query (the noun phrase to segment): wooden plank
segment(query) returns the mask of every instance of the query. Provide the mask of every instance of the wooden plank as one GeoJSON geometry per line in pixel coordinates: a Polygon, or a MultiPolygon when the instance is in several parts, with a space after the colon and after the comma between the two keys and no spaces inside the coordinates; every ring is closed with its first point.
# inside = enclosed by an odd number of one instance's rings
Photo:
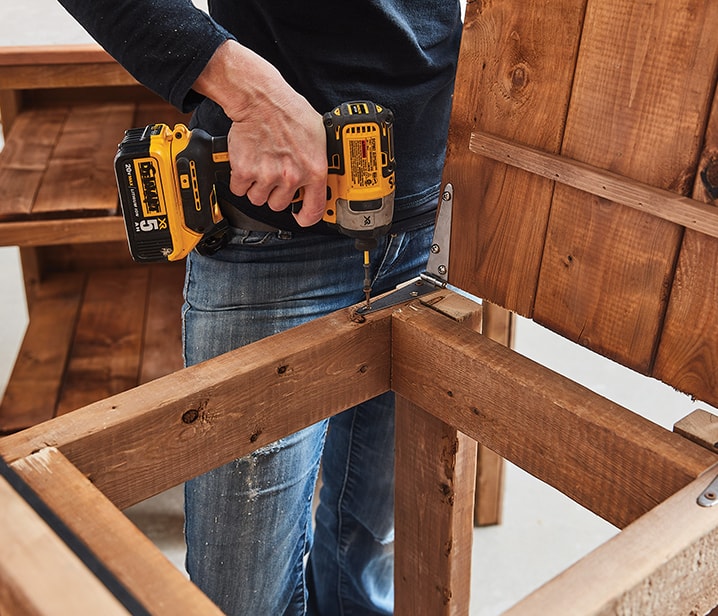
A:
{"type": "Polygon", "coordinates": [[[718,417],[708,411],[697,409],[674,424],[674,431],[678,434],[689,439],[713,452],[718,452],[718,417]]]}
{"type": "Polygon", "coordinates": [[[48,422],[0,439],[0,453],[9,463],[50,445],[56,447],[120,508],[129,506],[329,416],[389,390],[391,369],[390,340],[391,315],[388,311],[368,315],[363,323],[354,322],[351,308],[315,320],[301,326],[93,404],[48,422]],[[301,386],[302,396],[296,395],[301,386]]]}
{"type": "Polygon", "coordinates": [[[8,47],[0,48],[0,81],[6,89],[20,89],[66,87],[82,87],[106,85],[129,85],[138,83],[131,75],[98,46],[88,45],[8,47]]]}
{"type": "Polygon", "coordinates": [[[714,467],[574,565],[506,612],[503,616],[515,616],[531,614],[611,616],[617,614],[659,614],[663,616],[683,616],[687,614],[705,614],[718,604],[718,561],[711,556],[718,550],[718,509],[699,507],[695,501],[718,471],[714,467]]]}
{"type": "Polygon", "coordinates": [[[67,212],[88,214],[92,213],[105,215],[116,212],[118,200],[114,169],[112,163],[124,131],[131,125],[135,107],[130,104],[106,104],[100,105],[72,107],[39,189],[32,214],[67,212]]]}
{"type": "Polygon", "coordinates": [[[184,263],[154,265],[150,270],[147,308],[139,380],[139,384],[144,383],[179,370],[183,367],[181,310],[183,301],[184,263]]]}
{"type": "Polygon", "coordinates": [[[141,349],[144,327],[149,275],[148,268],[100,270],[89,273],[84,297],[78,320],[73,344],[57,409],[59,415],[136,386],[138,382],[141,349]]]}
{"type": "Polygon", "coordinates": [[[393,352],[392,386],[395,391],[562,492],[618,527],[625,526],[687,484],[718,459],[714,454],[506,348],[424,308],[412,305],[394,313],[392,326],[393,352]]]}
{"type": "Polygon", "coordinates": [[[479,444],[477,453],[474,522],[475,526],[480,527],[501,524],[503,511],[504,477],[504,462],[503,458],[484,445],[479,444]]]}
{"type": "Polygon", "coordinates": [[[511,0],[499,2],[468,2],[457,75],[444,178],[454,186],[454,219],[461,222],[452,228],[450,283],[528,317],[532,312],[553,187],[552,182],[472,154],[468,149],[471,132],[482,131],[553,153],[559,153],[586,0],[566,0],[549,4],[533,0],[511,0]]]}
{"type": "Polygon", "coordinates": [[[4,479],[0,477],[0,518],[4,521],[0,526],[0,543],[3,547],[3,556],[0,560],[0,610],[1,614],[30,616],[51,614],[59,616],[74,616],[81,614],[125,615],[129,614],[123,607],[4,479]]]}
{"type": "Polygon", "coordinates": [[[94,63],[103,64],[112,64],[116,61],[97,44],[92,43],[88,44],[44,45],[10,46],[0,46],[0,67],[11,66],[29,66],[94,63]]]}
{"type": "Polygon", "coordinates": [[[398,396],[396,404],[395,509],[396,543],[395,570],[395,610],[397,614],[417,616],[459,615],[467,613],[471,584],[471,561],[473,529],[472,518],[476,464],[476,442],[404,399],[398,396]]]}
{"type": "Polygon", "coordinates": [[[42,246],[64,244],[77,244],[98,242],[125,241],[126,236],[123,222],[121,216],[109,216],[100,218],[93,218],[53,220],[19,221],[0,223],[0,245],[5,246],[11,245],[20,246],[42,246]]]}
{"type": "Polygon", "coordinates": [[[642,183],[602,169],[560,156],[550,154],[483,133],[472,133],[469,147],[471,151],[550,179],[597,196],[650,214],[655,217],[675,223],[713,237],[718,237],[718,209],[703,202],[642,183]]]}
{"type": "Polygon", "coordinates": [[[15,120],[13,130],[7,134],[4,147],[0,153],[0,220],[12,219],[30,213],[42,179],[68,113],[66,109],[55,109],[42,112],[32,111],[21,113],[15,120]]]}
{"type": "MultiPolygon", "coordinates": [[[[477,458],[476,493],[474,516],[474,525],[479,526],[487,526],[501,523],[503,507],[504,463],[502,458],[484,445],[479,444],[477,458]]],[[[481,332],[490,339],[512,349],[514,332],[513,323],[513,315],[508,311],[489,302],[483,302],[483,319],[481,332]]]]}
{"type": "Polygon", "coordinates": [[[72,341],[86,278],[82,273],[65,273],[56,275],[35,287],[36,292],[29,313],[29,324],[0,407],[0,432],[11,432],[48,420],[54,416],[72,341]]]}
{"type": "MultiPolygon", "coordinates": [[[[510,344],[511,316],[508,312],[494,305],[486,303],[480,305],[460,295],[445,291],[439,291],[422,299],[422,303],[467,327],[503,344],[510,344]]],[[[491,525],[500,523],[502,510],[503,480],[503,459],[479,443],[476,455],[476,477],[474,509],[474,521],[477,526],[491,525]]]]}
{"type": "MultiPolygon", "coordinates": [[[[718,55],[718,4],[700,0],[663,0],[650,3],[650,9],[629,0],[589,1],[561,154],[644,183],[684,195],[690,194],[704,128],[712,99],[718,55]]],[[[533,318],[566,337],[645,374],[650,374],[661,329],[682,233],[682,228],[623,206],[616,206],[562,185],[556,186],[533,318]]]]}
{"type": "MultiPolygon", "coordinates": [[[[718,239],[687,230],[684,235],[661,340],[659,346],[653,374],[677,388],[713,405],[718,405],[718,301],[718,281],[714,265],[718,260],[718,239]]],[[[712,195],[707,188],[715,186],[718,191],[718,92],[714,97],[713,106],[706,131],[704,144],[693,189],[694,198],[710,204],[706,206],[718,214],[718,193],[712,195]]]]}
{"type": "MultiPolygon", "coordinates": [[[[221,614],[220,610],[169,561],[140,530],[136,527],[107,499],[56,449],[48,448],[13,463],[13,468],[69,528],[100,560],[111,574],[152,614],[221,614]]],[[[84,588],[72,583],[72,593],[84,597],[84,588]]],[[[75,614],[90,613],[84,604],[75,614]]],[[[50,581],[58,577],[56,570],[49,573],[50,581]]]]}

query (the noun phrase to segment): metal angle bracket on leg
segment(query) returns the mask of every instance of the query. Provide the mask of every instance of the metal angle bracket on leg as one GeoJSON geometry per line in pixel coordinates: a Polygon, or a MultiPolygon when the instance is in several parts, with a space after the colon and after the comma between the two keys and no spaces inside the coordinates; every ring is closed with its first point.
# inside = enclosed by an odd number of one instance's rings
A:
{"type": "Polygon", "coordinates": [[[697,500],[698,504],[703,507],[712,507],[718,504],[718,476],[716,476],[706,489],[701,493],[697,500]]]}
{"type": "Polygon", "coordinates": [[[420,276],[401,285],[394,291],[372,302],[371,306],[362,306],[355,312],[362,314],[393,306],[421,296],[441,288],[448,288],[465,296],[464,292],[448,284],[452,213],[454,192],[453,185],[449,183],[443,189],[438,209],[436,223],[426,270],[420,276]]]}

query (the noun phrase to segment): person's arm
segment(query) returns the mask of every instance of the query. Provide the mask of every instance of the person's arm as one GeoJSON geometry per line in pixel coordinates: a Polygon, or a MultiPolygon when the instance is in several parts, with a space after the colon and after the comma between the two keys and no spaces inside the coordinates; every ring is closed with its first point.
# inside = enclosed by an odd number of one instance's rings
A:
{"type": "Polygon", "coordinates": [[[238,195],[246,194],[252,203],[260,205],[267,201],[273,210],[284,210],[299,187],[304,189],[304,205],[296,217],[300,225],[307,226],[320,220],[325,206],[326,180],[326,142],[321,117],[305,100],[289,86],[272,66],[234,40],[231,34],[187,0],[58,0],[91,36],[139,81],[182,110],[190,111],[206,96],[218,103],[233,122],[229,135],[230,162],[232,167],[231,188],[238,195]]]}

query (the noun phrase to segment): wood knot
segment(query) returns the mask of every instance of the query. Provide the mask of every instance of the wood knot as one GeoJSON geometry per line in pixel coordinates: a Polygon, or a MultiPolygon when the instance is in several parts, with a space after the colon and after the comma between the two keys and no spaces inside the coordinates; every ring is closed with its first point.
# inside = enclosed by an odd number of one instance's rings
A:
{"type": "Polygon", "coordinates": [[[199,411],[196,409],[191,409],[182,414],[182,422],[186,424],[190,424],[196,421],[199,417],[199,411]]]}

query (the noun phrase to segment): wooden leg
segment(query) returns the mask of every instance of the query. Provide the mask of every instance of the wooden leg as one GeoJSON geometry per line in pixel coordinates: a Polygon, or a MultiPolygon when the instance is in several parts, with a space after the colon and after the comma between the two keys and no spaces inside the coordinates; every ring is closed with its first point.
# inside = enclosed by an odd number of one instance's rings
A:
{"type": "MultiPolygon", "coordinates": [[[[474,523],[476,527],[500,524],[502,515],[504,472],[504,463],[503,458],[479,443],[477,462],[477,478],[475,496],[474,523]]],[[[491,339],[508,347],[512,347],[514,330],[512,313],[496,305],[484,301],[483,308],[483,314],[482,333],[491,339]]]]}
{"type": "Polygon", "coordinates": [[[476,462],[476,442],[397,395],[396,426],[396,497],[395,611],[396,615],[429,616],[468,614],[471,569],[473,496],[476,462]]]}

